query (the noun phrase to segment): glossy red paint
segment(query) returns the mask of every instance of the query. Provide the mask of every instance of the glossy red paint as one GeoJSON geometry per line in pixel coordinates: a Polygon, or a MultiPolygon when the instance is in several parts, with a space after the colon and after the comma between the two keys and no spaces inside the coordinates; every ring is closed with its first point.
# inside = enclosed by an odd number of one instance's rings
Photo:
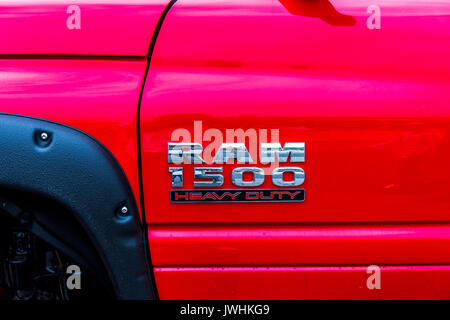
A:
{"type": "MultiPolygon", "coordinates": [[[[167,16],[156,43],[142,102],[141,115],[144,193],[152,259],[158,265],[155,274],[160,296],[166,298],[368,298],[374,295],[385,298],[449,298],[448,284],[450,280],[448,267],[412,267],[416,264],[448,263],[449,255],[440,254],[448,240],[450,213],[450,133],[450,1],[379,1],[382,13],[381,30],[370,30],[365,26],[371,1],[337,0],[318,8],[305,7],[303,1],[249,0],[232,2],[223,0],[178,0],[167,16]],[[174,129],[187,128],[194,138],[193,121],[202,121],[203,131],[214,128],[223,133],[228,129],[279,129],[280,142],[306,142],[305,182],[306,198],[305,203],[257,204],[173,204],[169,203],[170,177],[167,160],[167,146],[174,129]],[[387,290],[375,294],[364,287],[366,277],[362,264],[409,264],[402,267],[386,267],[387,290]],[[324,272],[298,265],[313,264],[352,264],[361,266],[359,272],[323,267],[324,272]],[[241,266],[270,265],[266,268],[228,269],[221,266],[241,266]],[[404,284],[409,277],[419,280],[411,284],[404,284]],[[364,255],[364,243],[373,251],[364,255]],[[276,269],[282,265],[294,266],[290,269],[276,269]],[[344,256],[325,256],[335,251],[344,256]],[[337,283],[329,294],[330,283],[337,283]],[[407,243],[415,243],[415,252],[407,243]]],[[[185,165],[185,188],[192,188],[192,165],[185,165]]],[[[224,165],[225,188],[231,188],[230,174],[235,165],[224,165]]],[[[201,135],[194,137],[195,143],[206,138],[201,135]]],[[[272,187],[269,178],[262,187],[272,187]]]]}
{"type": "MultiPolygon", "coordinates": [[[[336,222],[381,221],[448,221],[450,217],[449,161],[450,157],[450,59],[450,17],[450,2],[437,2],[431,7],[429,1],[415,2],[391,1],[383,7],[382,30],[368,30],[366,25],[368,1],[333,1],[335,7],[346,14],[354,16],[357,22],[355,26],[343,27],[330,25],[320,19],[292,15],[278,1],[266,0],[237,2],[181,0],[174,5],[165,20],[154,51],[142,103],[141,114],[144,188],[149,223],[336,222]],[[203,131],[214,127],[224,133],[228,129],[279,129],[281,143],[306,141],[305,184],[306,202],[297,204],[262,204],[240,205],[232,204],[178,205],[169,203],[170,176],[168,172],[167,145],[175,128],[186,128],[193,133],[194,120],[203,120],[203,131]]],[[[192,187],[192,165],[186,168],[185,188],[192,187]]],[[[225,188],[231,188],[230,177],[232,165],[225,165],[225,188]]],[[[262,187],[272,187],[268,180],[262,187]]]]}
{"type": "Polygon", "coordinates": [[[68,0],[45,0],[41,1],[25,0],[9,0],[0,2],[0,54],[46,54],[69,55],[111,55],[146,56],[154,29],[162,12],[170,0],[80,0],[75,2],[68,0]],[[80,9],[81,29],[68,29],[66,22],[73,14],[72,10],[67,11],[70,5],[77,5],[80,9]]]}
{"type": "Polygon", "coordinates": [[[116,158],[126,174],[134,192],[135,198],[139,201],[138,164],[137,155],[137,110],[139,95],[146,67],[146,59],[136,59],[132,61],[112,60],[97,61],[81,60],[28,60],[0,59],[0,112],[11,113],[36,117],[61,123],[74,127],[91,135],[103,144],[116,158]]]}
{"type": "Polygon", "coordinates": [[[160,299],[203,299],[207,300],[220,299],[241,299],[246,300],[271,299],[275,300],[314,299],[330,299],[334,300],[351,299],[412,299],[450,299],[450,266],[383,266],[381,270],[381,290],[368,290],[366,284],[368,276],[365,267],[311,267],[239,268],[156,268],[155,273],[160,299]]]}
{"type": "Polygon", "coordinates": [[[375,262],[381,265],[416,265],[427,264],[450,265],[450,224],[431,224],[429,225],[348,225],[328,226],[319,225],[313,226],[278,225],[257,226],[253,225],[201,226],[176,226],[152,227],[149,233],[153,265],[158,266],[266,266],[289,265],[305,266],[318,265],[370,265],[375,262]]]}

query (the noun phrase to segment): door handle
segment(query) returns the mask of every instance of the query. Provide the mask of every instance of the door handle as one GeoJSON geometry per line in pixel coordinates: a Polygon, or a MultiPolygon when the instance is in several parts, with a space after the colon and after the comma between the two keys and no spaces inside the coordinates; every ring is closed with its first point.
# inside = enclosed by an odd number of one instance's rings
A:
{"type": "Polygon", "coordinates": [[[352,26],[356,25],[356,19],[352,16],[339,13],[337,10],[329,0],[278,0],[290,13],[298,16],[319,18],[330,25],[337,26],[352,26]]]}

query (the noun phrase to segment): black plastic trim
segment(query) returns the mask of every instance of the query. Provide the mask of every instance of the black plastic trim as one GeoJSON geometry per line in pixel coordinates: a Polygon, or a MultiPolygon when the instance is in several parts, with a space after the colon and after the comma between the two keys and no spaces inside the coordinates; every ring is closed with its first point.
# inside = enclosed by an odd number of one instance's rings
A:
{"type": "Polygon", "coordinates": [[[0,113],[0,189],[24,191],[57,202],[72,213],[82,226],[92,242],[104,265],[115,292],[115,296],[120,299],[154,299],[153,285],[149,273],[145,243],[146,234],[141,222],[135,199],[128,181],[120,165],[107,149],[92,137],[76,129],[49,121],[23,116],[0,113]],[[123,215],[120,210],[125,205],[129,211],[123,215]],[[40,135],[47,132],[47,139],[42,140],[40,135]]]}

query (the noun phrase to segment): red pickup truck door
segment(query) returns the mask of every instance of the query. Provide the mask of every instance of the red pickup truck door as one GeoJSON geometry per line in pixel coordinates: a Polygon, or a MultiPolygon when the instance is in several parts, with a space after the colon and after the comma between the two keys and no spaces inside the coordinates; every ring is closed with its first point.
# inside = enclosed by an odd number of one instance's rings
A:
{"type": "MultiPolygon", "coordinates": [[[[450,298],[450,125],[450,1],[296,0],[256,0],[234,1],[178,0],[166,16],[155,45],[142,99],[140,118],[144,203],[149,232],[149,243],[158,291],[162,298],[450,298]],[[169,168],[178,166],[168,163],[168,143],[188,131],[194,143],[217,150],[220,134],[226,139],[227,129],[244,131],[263,142],[263,132],[278,134],[280,144],[305,142],[305,161],[286,164],[304,169],[305,202],[257,203],[170,203],[170,190],[193,190],[194,167],[223,167],[224,184],[216,190],[237,188],[231,181],[231,171],[237,167],[268,168],[257,158],[253,164],[183,164],[183,186],[172,186],[169,168]],[[381,289],[369,289],[366,284],[369,264],[381,267],[381,289]]],[[[269,171],[260,189],[275,189],[269,171]]]]}

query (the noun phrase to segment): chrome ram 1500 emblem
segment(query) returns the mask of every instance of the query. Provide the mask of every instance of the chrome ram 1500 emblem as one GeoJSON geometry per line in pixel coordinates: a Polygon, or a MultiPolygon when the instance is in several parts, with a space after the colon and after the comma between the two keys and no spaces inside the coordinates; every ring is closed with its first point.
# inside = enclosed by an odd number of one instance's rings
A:
{"type": "MultiPolygon", "coordinates": [[[[223,166],[203,166],[207,162],[202,158],[203,146],[199,143],[172,143],[168,144],[168,164],[179,166],[169,166],[169,172],[171,176],[171,188],[180,188],[171,190],[170,200],[175,203],[204,202],[271,202],[275,201],[282,202],[293,201],[300,202],[304,201],[304,189],[292,189],[301,186],[305,180],[305,171],[299,167],[277,165],[283,163],[301,163],[305,161],[305,142],[285,143],[283,148],[280,143],[260,143],[259,162],[263,164],[277,163],[270,173],[272,185],[279,187],[289,187],[290,189],[201,189],[184,190],[184,169],[181,165],[191,164],[195,165],[193,173],[193,188],[217,188],[222,187],[225,181],[223,166]],[[285,179],[284,173],[291,173],[292,179],[285,179]]],[[[226,165],[234,163],[241,164],[251,164],[255,162],[244,143],[222,143],[211,161],[211,165],[226,165]]],[[[230,180],[233,185],[239,187],[258,187],[266,183],[266,174],[264,169],[256,166],[240,166],[232,170],[230,180]],[[252,176],[251,180],[244,179],[244,173],[252,176]]]]}

